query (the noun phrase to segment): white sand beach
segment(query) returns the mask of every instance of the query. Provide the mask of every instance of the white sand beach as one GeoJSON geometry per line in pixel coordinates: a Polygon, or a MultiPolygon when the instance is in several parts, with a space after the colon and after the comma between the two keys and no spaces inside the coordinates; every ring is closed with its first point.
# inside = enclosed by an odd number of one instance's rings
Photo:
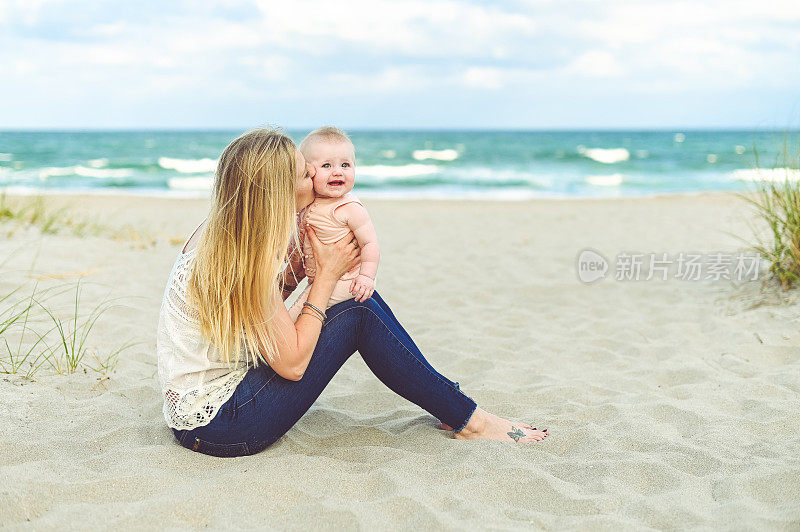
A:
{"type": "Polygon", "coordinates": [[[379,235],[382,253],[378,290],[436,369],[454,381],[487,412],[550,430],[551,436],[537,444],[458,440],[435,428],[436,418],[388,390],[354,354],[307,414],[277,444],[253,456],[226,459],[201,455],[180,446],[164,422],[156,370],[155,333],[162,293],[179,246],[205,215],[208,201],[116,196],[60,196],[47,199],[115,230],[78,237],[68,231],[52,234],[0,221],[0,295],[39,278],[42,287],[82,280],[87,310],[106,296],[123,298],[98,321],[86,344],[102,356],[126,341],[142,342],[122,353],[115,371],[101,382],[96,371],[59,376],[44,365],[33,382],[16,375],[0,375],[0,524],[10,529],[319,528],[520,529],[746,529],[797,530],[800,526],[800,307],[797,290],[781,300],[760,281],[616,280],[612,270],[606,279],[588,286],[577,279],[575,261],[582,248],[594,248],[610,259],[619,253],[736,252],[744,247],[732,234],[750,236],[743,201],[727,193],[635,199],[465,202],[365,200],[379,235]]]}

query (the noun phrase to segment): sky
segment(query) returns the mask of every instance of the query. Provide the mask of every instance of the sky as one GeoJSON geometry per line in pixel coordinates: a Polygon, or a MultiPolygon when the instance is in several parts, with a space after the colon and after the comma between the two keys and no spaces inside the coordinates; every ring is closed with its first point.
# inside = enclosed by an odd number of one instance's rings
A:
{"type": "Polygon", "coordinates": [[[800,124],[800,5],[797,0],[743,1],[738,0],[650,1],[522,1],[402,0],[192,1],[0,0],[0,64],[4,65],[0,93],[0,129],[239,128],[266,125],[303,129],[331,123],[350,129],[650,129],[689,128],[796,129],[800,124]]]}

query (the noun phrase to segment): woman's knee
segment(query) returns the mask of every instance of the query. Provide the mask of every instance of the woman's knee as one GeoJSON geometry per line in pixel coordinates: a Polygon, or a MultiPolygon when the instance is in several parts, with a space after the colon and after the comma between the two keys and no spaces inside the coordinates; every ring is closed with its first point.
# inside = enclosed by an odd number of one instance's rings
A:
{"type": "Polygon", "coordinates": [[[381,307],[377,301],[371,298],[361,302],[358,302],[354,299],[350,299],[336,304],[330,307],[326,312],[327,318],[325,324],[331,324],[338,318],[340,318],[358,309],[366,309],[372,311],[373,313],[377,310],[381,310],[381,307]]]}
{"type": "Polygon", "coordinates": [[[372,298],[370,298],[360,303],[361,307],[365,310],[365,315],[371,317],[375,317],[384,322],[387,317],[386,312],[377,300],[372,298]]]}

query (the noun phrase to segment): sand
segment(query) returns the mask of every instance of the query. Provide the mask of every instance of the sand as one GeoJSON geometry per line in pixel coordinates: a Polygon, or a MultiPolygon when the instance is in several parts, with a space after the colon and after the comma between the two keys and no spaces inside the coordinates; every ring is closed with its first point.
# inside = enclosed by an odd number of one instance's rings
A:
{"type": "Polygon", "coordinates": [[[551,430],[551,437],[537,444],[453,440],[450,433],[435,429],[435,417],[386,389],[356,354],[344,366],[308,413],[279,442],[257,455],[226,459],[210,457],[180,447],[163,420],[156,370],[155,330],[164,284],[180,245],[206,213],[207,201],[132,197],[51,197],[111,228],[132,227],[137,234],[104,232],[79,238],[67,231],[52,235],[7,221],[0,224],[1,293],[37,277],[43,286],[83,279],[87,309],[104,296],[121,297],[126,307],[111,309],[98,323],[88,343],[104,354],[126,341],[143,342],[124,352],[109,380],[92,371],[64,376],[41,370],[34,383],[13,375],[0,375],[0,525],[14,528],[331,528],[520,529],[798,529],[800,522],[800,308],[796,293],[782,298],[760,282],[660,280],[625,282],[610,277],[589,286],[577,280],[575,262],[578,251],[590,246],[612,259],[618,252],[735,252],[744,246],[731,234],[748,235],[746,212],[740,200],[726,193],[637,199],[500,202],[367,201],[382,245],[379,290],[434,366],[491,413],[551,430]]]}

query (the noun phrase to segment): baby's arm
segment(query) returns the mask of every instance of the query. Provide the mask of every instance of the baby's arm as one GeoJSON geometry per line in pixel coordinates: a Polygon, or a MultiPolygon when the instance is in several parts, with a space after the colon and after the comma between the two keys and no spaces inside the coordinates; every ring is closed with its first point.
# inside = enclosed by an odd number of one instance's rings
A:
{"type": "Polygon", "coordinates": [[[354,281],[350,291],[358,302],[363,301],[371,297],[374,290],[374,281],[376,276],[380,258],[380,252],[376,233],[367,211],[362,205],[356,202],[351,202],[336,209],[337,216],[348,225],[353,232],[358,242],[361,253],[361,263],[358,277],[354,281]]]}

